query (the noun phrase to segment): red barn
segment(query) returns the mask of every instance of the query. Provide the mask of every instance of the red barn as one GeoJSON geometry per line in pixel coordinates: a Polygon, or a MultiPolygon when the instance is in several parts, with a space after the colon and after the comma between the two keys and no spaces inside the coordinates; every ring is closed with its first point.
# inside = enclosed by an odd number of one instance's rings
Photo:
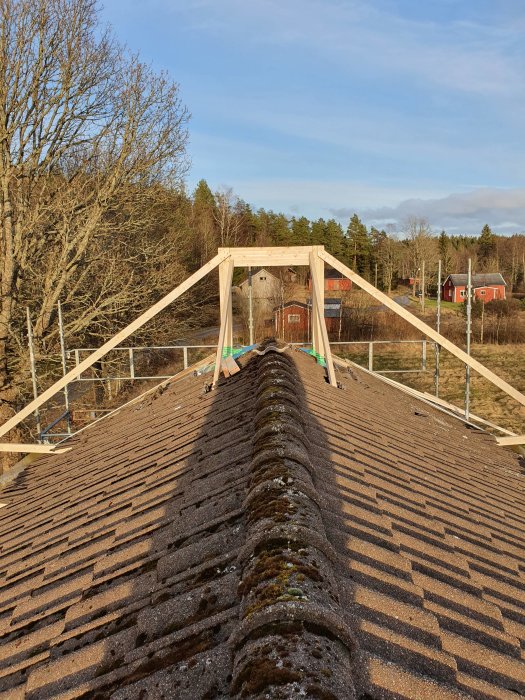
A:
{"type": "MultiPolygon", "coordinates": [[[[472,284],[473,298],[481,300],[485,303],[494,300],[502,300],[506,298],[506,283],[500,273],[489,273],[472,275],[472,284]]],[[[462,302],[466,300],[467,296],[467,274],[452,274],[447,277],[442,286],[442,298],[444,301],[457,302],[462,302]]]]}
{"type": "MultiPolygon", "coordinates": [[[[325,291],[350,291],[352,287],[352,282],[340,272],[332,268],[325,266],[324,277],[324,287],[325,291]]],[[[311,279],[309,279],[309,289],[311,289],[311,279]]]]}
{"type": "Polygon", "coordinates": [[[274,308],[274,325],[276,337],[282,338],[292,342],[303,342],[308,339],[310,328],[310,308],[307,304],[296,301],[290,301],[282,305],[274,308]]]}
{"type": "MultiPolygon", "coordinates": [[[[285,303],[284,306],[279,306],[274,308],[274,327],[276,336],[288,341],[295,342],[306,342],[310,341],[312,311],[311,300],[307,298],[307,303],[292,301],[285,303]]],[[[325,298],[324,305],[324,317],[328,333],[339,332],[340,321],[342,312],[342,300],[339,298],[325,298]]]]}
{"type": "Polygon", "coordinates": [[[328,333],[337,332],[339,329],[342,312],[342,300],[339,298],[325,298],[324,303],[324,317],[328,333]]]}

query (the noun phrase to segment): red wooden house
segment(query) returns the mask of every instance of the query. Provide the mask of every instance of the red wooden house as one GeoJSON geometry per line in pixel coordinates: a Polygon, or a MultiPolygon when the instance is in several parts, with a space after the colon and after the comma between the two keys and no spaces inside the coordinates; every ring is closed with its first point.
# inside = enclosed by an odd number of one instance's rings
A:
{"type": "MultiPolygon", "coordinates": [[[[482,300],[485,303],[494,300],[502,300],[506,298],[506,283],[500,273],[489,273],[485,274],[478,274],[472,275],[472,293],[474,299],[482,300]]],[[[442,298],[444,301],[457,302],[462,302],[466,300],[467,296],[467,274],[452,274],[447,277],[442,286],[442,298]]]]}
{"type": "MultiPolygon", "coordinates": [[[[306,342],[310,340],[312,309],[310,298],[306,304],[298,301],[290,301],[280,306],[274,308],[274,328],[276,336],[288,341],[295,342],[306,342]]],[[[339,328],[342,309],[342,302],[340,298],[325,298],[324,305],[324,317],[328,333],[337,332],[339,328]]]]}
{"type": "MultiPolygon", "coordinates": [[[[350,291],[352,287],[352,282],[340,272],[332,268],[325,266],[324,277],[324,287],[325,291],[350,291]]],[[[311,280],[309,277],[309,288],[311,291],[311,280]]]]}
{"type": "Polygon", "coordinates": [[[276,336],[292,342],[303,342],[308,339],[310,331],[310,323],[311,309],[307,304],[296,301],[290,301],[282,305],[274,308],[274,327],[276,336]]]}

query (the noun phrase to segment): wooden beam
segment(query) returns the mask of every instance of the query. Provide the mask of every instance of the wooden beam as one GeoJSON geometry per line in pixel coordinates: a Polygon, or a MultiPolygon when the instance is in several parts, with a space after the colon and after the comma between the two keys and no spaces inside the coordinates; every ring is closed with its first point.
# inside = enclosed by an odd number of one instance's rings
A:
{"type": "Polygon", "coordinates": [[[58,448],[54,445],[38,444],[7,443],[6,443],[0,443],[0,452],[24,453],[45,454],[58,454],[66,452],[72,449],[71,447],[63,448],[58,448]]]}
{"type": "Polygon", "coordinates": [[[463,351],[450,341],[382,292],[378,290],[371,284],[327,252],[323,250],[318,253],[327,263],[350,279],[357,285],[385,306],[403,318],[424,334],[429,337],[452,354],[521,404],[525,406],[525,396],[486,367],[463,351]]]}
{"type": "Polygon", "coordinates": [[[525,445],[525,434],[520,436],[512,436],[500,437],[496,438],[497,442],[499,446],[514,446],[525,445]]]}
{"type": "Polygon", "coordinates": [[[213,379],[213,386],[217,385],[221,368],[222,358],[228,325],[228,319],[231,309],[231,294],[233,273],[234,265],[233,260],[231,257],[226,260],[227,268],[220,281],[221,285],[220,296],[223,301],[223,305],[221,311],[220,328],[215,367],[213,379]]]}
{"type": "Polygon", "coordinates": [[[324,353],[322,349],[323,342],[321,326],[325,314],[320,318],[317,312],[317,297],[319,297],[319,303],[324,311],[324,284],[321,285],[317,283],[319,273],[324,277],[324,272],[320,273],[320,268],[324,269],[324,262],[320,259],[318,254],[311,251],[310,256],[311,298],[312,306],[311,331],[312,343],[312,348],[314,352],[319,354],[324,357],[324,353]]]}
{"type": "Polygon", "coordinates": [[[240,371],[240,367],[231,355],[228,356],[222,359],[221,364],[222,369],[227,371],[230,377],[232,376],[240,371]]]}
{"type": "Polygon", "coordinates": [[[314,344],[314,352],[321,354],[326,363],[329,381],[331,385],[336,387],[337,383],[324,315],[324,265],[322,260],[319,256],[319,251],[322,247],[315,246],[314,251],[310,253],[310,265],[312,280],[312,301],[314,305],[314,313],[316,332],[316,339],[319,344],[317,350],[314,344]]]}
{"type": "Polygon", "coordinates": [[[302,265],[304,266],[309,265],[309,255],[312,250],[312,246],[304,246],[286,247],[279,246],[275,247],[256,247],[218,248],[219,255],[226,250],[230,254],[234,262],[234,267],[270,267],[302,265]]]}
{"type": "Polygon", "coordinates": [[[231,256],[219,264],[219,285],[220,307],[220,313],[221,319],[224,307],[227,307],[225,332],[224,341],[224,348],[229,349],[233,348],[233,330],[232,307],[232,276],[233,272],[232,259],[231,256]]]}
{"type": "Polygon", "coordinates": [[[61,390],[69,383],[74,381],[81,373],[89,368],[97,361],[127,338],[199,281],[222,262],[227,255],[221,252],[181,284],[160,300],[98,349],[92,353],[76,367],[65,375],[48,389],[0,427],[0,436],[4,435],[17,425],[39,407],[61,390]]]}

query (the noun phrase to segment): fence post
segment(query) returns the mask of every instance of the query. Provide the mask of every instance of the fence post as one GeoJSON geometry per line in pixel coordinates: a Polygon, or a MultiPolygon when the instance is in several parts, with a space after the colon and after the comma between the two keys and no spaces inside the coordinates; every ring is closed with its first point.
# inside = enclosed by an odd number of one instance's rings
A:
{"type": "Polygon", "coordinates": [[[422,369],[426,371],[427,361],[427,340],[423,338],[422,343],[422,369]]]}
{"type": "Polygon", "coordinates": [[[373,372],[373,341],[369,341],[369,350],[368,363],[368,367],[369,371],[373,372]]]}
{"type": "MultiPolygon", "coordinates": [[[[79,351],[80,350],[76,349],[74,351],[75,363],[75,365],[77,368],[80,363],[79,355],[79,351]]],[[[78,381],[81,379],[81,375],[79,374],[76,378],[77,382],[78,381]]]]}
{"type": "Polygon", "coordinates": [[[187,346],[183,346],[183,368],[186,369],[188,368],[188,348],[187,346]]]}
{"type": "Polygon", "coordinates": [[[135,377],[134,354],[133,348],[129,348],[129,360],[130,376],[133,380],[135,377]]]}

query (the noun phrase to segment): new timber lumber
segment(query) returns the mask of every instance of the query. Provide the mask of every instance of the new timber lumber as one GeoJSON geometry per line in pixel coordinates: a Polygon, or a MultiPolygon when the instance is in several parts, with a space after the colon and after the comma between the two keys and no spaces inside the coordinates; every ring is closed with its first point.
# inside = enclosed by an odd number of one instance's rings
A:
{"type": "Polygon", "coordinates": [[[219,254],[226,251],[231,255],[235,267],[251,267],[309,265],[309,255],[313,248],[312,246],[294,246],[290,247],[254,247],[218,248],[219,254]]]}
{"type": "Polygon", "coordinates": [[[227,370],[229,376],[232,376],[240,371],[240,367],[239,366],[231,355],[228,356],[222,359],[221,365],[222,371],[227,370]]]}
{"type": "Polygon", "coordinates": [[[140,328],[147,322],[204,277],[217,266],[227,257],[227,253],[220,253],[211,260],[181,284],[165,296],[98,349],[91,354],[77,366],[56,382],[48,389],[0,427],[0,436],[4,435],[62,389],[69,383],[74,381],[79,375],[90,367],[98,360],[140,328]]]}
{"type": "Polygon", "coordinates": [[[54,445],[36,444],[12,443],[4,443],[0,445],[0,452],[24,453],[47,454],[58,454],[66,452],[72,449],[71,447],[63,448],[58,448],[54,445]]]}
{"type": "Polygon", "coordinates": [[[525,396],[482,364],[463,351],[450,341],[393,300],[339,261],[323,249],[318,252],[324,261],[350,279],[354,283],[388,308],[403,318],[416,328],[441,346],[517,401],[525,407],[525,396]]]}
{"type": "Polygon", "coordinates": [[[525,434],[520,436],[511,436],[501,437],[497,438],[498,445],[503,446],[516,446],[525,445],[525,434]]]}
{"type": "Polygon", "coordinates": [[[319,247],[315,247],[315,252],[311,252],[309,256],[312,281],[312,294],[315,305],[315,322],[317,329],[317,340],[319,347],[313,350],[319,353],[322,351],[322,356],[326,363],[329,381],[332,386],[337,386],[337,382],[334,369],[332,355],[327,332],[326,324],[324,316],[324,266],[319,255],[319,247]]]}
{"type": "MultiPolygon", "coordinates": [[[[215,386],[218,380],[220,371],[223,352],[225,344],[226,336],[227,331],[231,324],[231,295],[234,264],[233,260],[230,256],[225,263],[226,268],[221,276],[220,285],[221,283],[220,296],[222,304],[221,311],[220,328],[215,367],[213,379],[213,386],[215,386]]],[[[224,251],[226,249],[219,249],[224,251]]]]}

